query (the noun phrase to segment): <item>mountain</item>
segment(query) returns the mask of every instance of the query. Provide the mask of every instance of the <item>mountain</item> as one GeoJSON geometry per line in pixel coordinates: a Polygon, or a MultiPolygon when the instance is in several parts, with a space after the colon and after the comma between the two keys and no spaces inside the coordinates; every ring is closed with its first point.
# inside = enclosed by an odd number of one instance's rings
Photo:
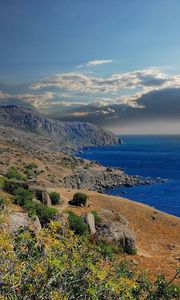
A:
{"type": "Polygon", "coordinates": [[[56,143],[60,144],[67,147],[68,146],[76,148],[80,148],[86,146],[98,146],[110,144],[117,144],[121,143],[120,139],[112,133],[100,128],[97,126],[89,123],[81,122],[71,122],[61,121],[50,119],[36,111],[29,109],[12,105],[6,106],[0,106],[0,126],[7,130],[22,131],[22,137],[24,133],[29,134],[32,138],[32,134],[37,134],[45,137],[56,143]]]}

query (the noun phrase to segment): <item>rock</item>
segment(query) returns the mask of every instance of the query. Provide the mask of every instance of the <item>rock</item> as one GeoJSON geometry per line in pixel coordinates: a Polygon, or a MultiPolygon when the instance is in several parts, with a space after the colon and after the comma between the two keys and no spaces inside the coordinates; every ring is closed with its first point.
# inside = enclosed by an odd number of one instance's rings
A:
{"type": "Polygon", "coordinates": [[[49,195],[47,191],[43,191],[42,194],[42,203],[48,206],[48,207],[52,206],[51,200],[49,195]]]}
{"type": "Polygon", "coordinates": [[[89,227],[90,233],[91,234],[95,234],[96,233],[95,222],[94,215],[91,213],[87,213],[86,218],[85,219],[89,227]]]}
{"type": "Polygon", "coordinates": [[[98,226],[96,234],[97,235],[97,239],[106,241],[106,242],[114,244],[127,253],[130,254],[134,253],[135,249],[136,249],[135,244],[135,238],[133,234],[127,226],[118,222],[106,221],[102,221],[100,225],[98,226]]]}
{"type": "Polygon", "coordinates": [[[36,216],[35,220],[31,219],[28,215],[27,213],[21,212],[16,212],[10,211],[8,215],[8,227],[11,232],[15,232],[16,231],[21,227],[28,227],[35,232],[36,235],[38,235],[41,229],[42,228],[38,217],[36,216]]]}
{"type": "Polygon", "coordinates": [[[42,228],[41,224],[38,217],[36,216],[35,220],[31,220],[33,230],[36,234],[37,235],[38,235],[42,228]]]}
{"type": "Polygon", "coordinates": [[[33,186],[32,186],[28,189],[31,191],[32,191],[36,199],[40,201],[42,203],[48,206],[48,207],[52,206],[51,200],[49,195],[47,191],[41,187],[33,186]]]}
{"type": "Polygon", "coordinates": [[[9,228],[11,232],[15,232],[19,227],[27,227],[29,225],[28,221],[29,217],[28,217],[27,213],[19,212],[11,212],[9,215],[9,228]]]}

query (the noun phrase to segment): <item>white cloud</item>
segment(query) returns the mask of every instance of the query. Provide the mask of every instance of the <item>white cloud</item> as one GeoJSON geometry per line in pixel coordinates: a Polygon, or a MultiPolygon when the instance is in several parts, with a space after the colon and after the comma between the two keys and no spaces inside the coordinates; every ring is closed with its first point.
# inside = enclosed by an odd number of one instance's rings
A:
{"type": "MultiPolygon", "coordinates": [[[[94,99],[94,97],[100,96],[107,95],[106,104],[111,103],[111,101],[116,101],[120,103],[137,107],[136,100],[142,95],[149,92],[166,88],[176,87],[180,87],[180,75],[170,75],[161,71],[160,69],[156,68],[149,68],[130,72],[112,74],[111,76],[105,77],[92,76],[92,75],[73,72],[70,73],[58,74],[35,83],[30,87],[34,90],[38,90],[44,88],[58,88],[61,92],[65,90],[65,91],[70,92],[77,97],[77,92],[80,96],[84,95],[85,97],[90,96],[94,99]]],[[[93,62],[97,64],[97,61],[93,62]]]]}
{"type": "Polygon", "coordinates": [[[99,65],[108,64],[112,63],[114,61],[112,60],[93,60],[91,61],[90,61],[84,64],[79,65],[75,68],[77,69],[85,67],[90,67],[99,65]]]}
{"type": "MultiPolygon", "coordinates": [[[[170,75],[157,68],[147,68],[147,69],[132,71],[133,72],[116,73],[105,77],[92,76],[92,74],[84,74],[73,72],[54,75],[48,78],[43,79],[31,85],[31,92],[27,93],[14,95],[6,93],[0,91],[0,100],[17,99],[27,102],[39,109],[48,109],[52,107],[67,108],[88,105],[94,106],[95,110],[103,110],[99,108],[114,104],[121,104],[125,106],[129,106],[143,108],[143,106],[139,105],[138,100],[141,96],[150,92],[167,88],[176,88],[180,87],[180,75],[170,75]],[[57,92],[48,91],[49,88],[56,88],[57,92]],[[41,89],[46,89],[42,93],[41,89]]],[[[93,61],[95,65],[98,61],[93,61]]],[[[108,114],[106,109],[104,114],[108,114]]]]}

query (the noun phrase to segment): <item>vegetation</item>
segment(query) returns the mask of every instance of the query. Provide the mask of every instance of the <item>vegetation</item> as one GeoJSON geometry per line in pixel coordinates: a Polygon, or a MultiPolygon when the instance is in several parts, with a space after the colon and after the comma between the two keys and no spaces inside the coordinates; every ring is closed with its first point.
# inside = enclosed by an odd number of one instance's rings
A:
{"type": "Polygon", "coordinates": [[[60,197],[59,193],[55,192],[53,192],[49,193],[49,194],[51,201],[52,204],[55,205],[60,203],[60,197]]]}
{"type": "Polygon", "coordinates": [[[37,164],[33,163],[29,163],[31,164],[26,165],[25,170],[26,171],[24,171],[28,179],[34,178],[36,174],[35,173],[37,168],[38,168],[37,164]]]}
{"type": "Polygon", "coordinates": [[[15,192],[14,203],[20,205],[20,206],[24,206],[26,201],[32,201],[32,192],[23,188],[19,188],[15,190],[15,192]]]}
{"type": "Polygon", "coordinates": [[[86,206],[88,198],[88,196],[84,193],[82,193],[78,192],[74,194],[73,198],[70,202],[70,204],[77,206],[86,206]]]}
{"type": "Polygon", "coordinates": [[[37,169],[38,168],[37,164],[33,163],[31,163],[27,165],[26,168],[27,169],[37,169]]]}
{"type": "Polygon", "coordinates": [[[101,221],[102,219],[97,212],[98,211],[92,211],[93,217],[94,215],[95,224],[98,225],[101,221]]]}
{"type": "Polygon", "coordinates": [[[12,167],[8,169],[5,175],[8,179],[9,179],[23,180],[21,181],[26,180],[26,177],[21,173],[14,167],[12,167]]]}
{"type": "Polygon", "coordinates": [[[112,258],[111,259],[105,258],[101,248],[93,244],[89,243],[87,239],[74,234],[68,227],[64,220],[58,221],[51,222],[48,227],[43,229],[38,237],[30,230],[26,228],[18,230],[15,235],[9,235],[6,230],[0,229],[0,300],[21,300],[28,299],[59,300],[64,299],[115,300],[168,300],[178,298],[178,292],[176,287],[171,282],[167,282],[163,276],[159,277],[154,283],[150,283],[145,276],[135,274],[129,267],[127,262],[122,261],[118,263],[112,258]]]}
{"type": "Polygon", "coordinates": [[[88,225],[84,223],[82,218],[78,216],[73,212],[69,212],[68,219],[70,229],[76,234],[82,235],[87,233],[88,231],[88,225]]]}
{"type": "Polygon", "coordinates": [[[34,201],[32,198],[33,195],[31,191],[22,188],[18,188],[15,192],[14,201],[14,203],[19,205],[25,208],[27,211],[30,217],[34,218],[37,215],[42,225],[47,225],[50,221],[54,219],[57,214],[57,210],[54,208],[48,207],[40,202],[38,201],[34,201]]]}

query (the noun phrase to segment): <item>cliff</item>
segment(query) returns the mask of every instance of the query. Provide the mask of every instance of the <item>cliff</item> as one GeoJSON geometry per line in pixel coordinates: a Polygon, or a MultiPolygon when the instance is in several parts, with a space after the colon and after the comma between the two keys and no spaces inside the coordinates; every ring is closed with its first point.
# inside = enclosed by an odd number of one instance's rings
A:
{"type": "MultiPolygon", "coordinates": [[[[7,106],[0,106],[0,125],[6,128],[6,130],[8,126],[8,134],[10,134],[9,128],[16,130],[21,131],[26,133],[26,137],[28,138],[28,133],[32,138],[32,134],[38,134],[38,140],[42,136],[48,138],[52,142],[56,143],[62,147],[76,148],[80,148],[86,146],[99,146],[111,144],[117,144],[121,143],[120,139],[112,133],[102,129],[95,125],[89,123],[79,122],[66,122],[55,120],[50,119],[43,115],[33,110],[12,105],[7,106]]],[[[17,131],[14,136],[18,136],[17,131]]]]}

